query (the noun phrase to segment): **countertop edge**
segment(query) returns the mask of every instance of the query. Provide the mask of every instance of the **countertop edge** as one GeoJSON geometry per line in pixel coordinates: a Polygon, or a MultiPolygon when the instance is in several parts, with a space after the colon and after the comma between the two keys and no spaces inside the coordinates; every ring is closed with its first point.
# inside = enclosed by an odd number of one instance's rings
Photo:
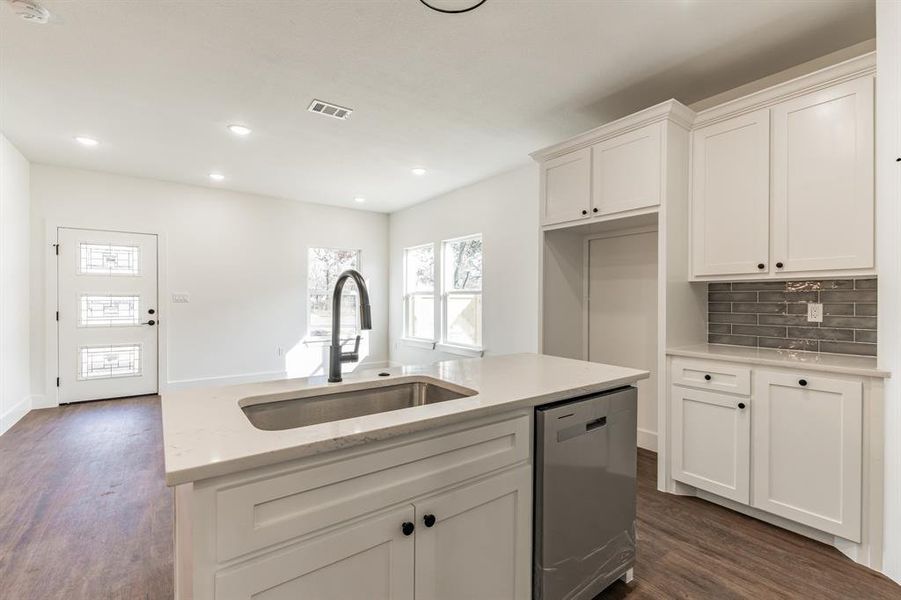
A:
{"type": "MultiPolygon", "coordinates": [[[[726,362],[733,362],[771,366],[785,368],[801,368],[805,369],[884,379],[891,378],[891,373],[882,369],[856,366],[844,366],[837,364],[822,364],[789,358],[738,356],[690,347],[686,348],[680,347],[666,349],[666,355],[715,360],[726,362]]],[[[743,348],[739,346],[722,346],[726,348],[743,348]]],[[[848,356],[851,360],[863,357],[848,356]]],[[[815,353],[802,353],[806,355],[811,355],[815,353]]],[[[840,357],[845,355],[834,355],[840,357]]]]}
{"type": "Polygon", "coordinates": [[[650,372],[644,371],[637,374],[625,375],[594,384],[580,386],[538,396],[467,409],[450,414],[387,426],[361,432],[357,434],[311,442],[266,453],[249,455],[234,459],[170,471],[166,466],[165,477],[166,486],[171,487],[196,482],[309,457],[325,453],[354,447],[371,442],[376,442],[460,422],[518,410],[618,388],[649,378],[650,372]]]}

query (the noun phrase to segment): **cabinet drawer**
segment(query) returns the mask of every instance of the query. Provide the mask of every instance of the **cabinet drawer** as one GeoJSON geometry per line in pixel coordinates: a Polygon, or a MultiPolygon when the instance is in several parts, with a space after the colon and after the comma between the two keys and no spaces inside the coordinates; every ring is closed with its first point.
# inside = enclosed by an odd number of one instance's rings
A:
{"type": "Polygon", "coordinates": [[[750,395],[750,368],[727,364],[714,361],[694,360],[677,358],[672,360],[672,383],[685,386],[726,392],[743,395],[750,395]]]}
{"type": "Polygon", "coordinates": [[[484,421],[479,425],[456,425],[422,435],[372,445],[371,449],[336,459],[327,455],[311,464],[309,460],[290,469],[245,482],[227,483],[215,490],[217,559],[221,562],[375,511],[518,462],[528,460],[530,453],[530,414],[519,413],[517,417],[484,421]]]}

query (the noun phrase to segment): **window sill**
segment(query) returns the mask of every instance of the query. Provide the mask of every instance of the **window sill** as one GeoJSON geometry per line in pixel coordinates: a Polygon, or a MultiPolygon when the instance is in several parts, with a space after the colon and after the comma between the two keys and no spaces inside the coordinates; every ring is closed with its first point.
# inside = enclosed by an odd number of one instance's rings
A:
{"type": "Polygon", "coordinates": [[[458,355],[472,357],[482,357],[484,353],[483,349],[479,348],[460,346],[440,343],[436,345],[436,349],[443,352],[458,355]]]}
{"type": "Polygon", "coordinates": [[[436,345],[434,341],[423,340],[411,338],[401,338],[401,342],[406,345],[417,348],[430,350],[434,350],[436,345]]]}

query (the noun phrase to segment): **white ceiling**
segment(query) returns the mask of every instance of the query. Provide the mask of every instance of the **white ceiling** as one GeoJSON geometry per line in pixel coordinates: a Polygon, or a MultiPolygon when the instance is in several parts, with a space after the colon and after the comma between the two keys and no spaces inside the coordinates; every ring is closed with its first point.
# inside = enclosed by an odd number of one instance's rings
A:
{"type": "Polygon", "coordinates": [[[528,162],[528,152],[672,96],[688,103],[875,36],[873,1],[809,0],[491,0],[466,15],[444,15],[429,11],[416,0],[145,0],[141,1],[47,0],[55,22],[40,26],[19,20],[8,6],[0,6],[0,127],[31,161],[210,186],[209,172],[222,171],[228,178],[215,186],[293,199],[389,212],[528,162]],[[348,122],[330,119],[305,111],[314,96],[355,109],[348,122]],[[237,138],[224,129],[227,123],[245,123],[254,129],[248,138],[237,138]],[[87,149],[72,141],[75,135],[92,135],[102,143],[87,149]],[[430,170],[423,178],[409,173],[415,165],[430,170]],[[353,203],[357,195],[368,198],[364,206],[353,203]]]}

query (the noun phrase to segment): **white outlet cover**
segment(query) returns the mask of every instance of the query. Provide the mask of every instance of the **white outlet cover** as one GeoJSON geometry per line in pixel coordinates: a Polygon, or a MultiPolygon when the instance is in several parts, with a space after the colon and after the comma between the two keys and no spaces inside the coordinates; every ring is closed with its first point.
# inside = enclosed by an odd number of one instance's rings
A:
{"type": "Polygon", "coordinates": [[[190,297],[189,293],[172,293],[172,303],[190,303],[190,297]]]}
{"type": "Polygon", "coordinates": [[[823,303],[807,303],[807,321],[821,323],[823,320],[823,303]]]}

